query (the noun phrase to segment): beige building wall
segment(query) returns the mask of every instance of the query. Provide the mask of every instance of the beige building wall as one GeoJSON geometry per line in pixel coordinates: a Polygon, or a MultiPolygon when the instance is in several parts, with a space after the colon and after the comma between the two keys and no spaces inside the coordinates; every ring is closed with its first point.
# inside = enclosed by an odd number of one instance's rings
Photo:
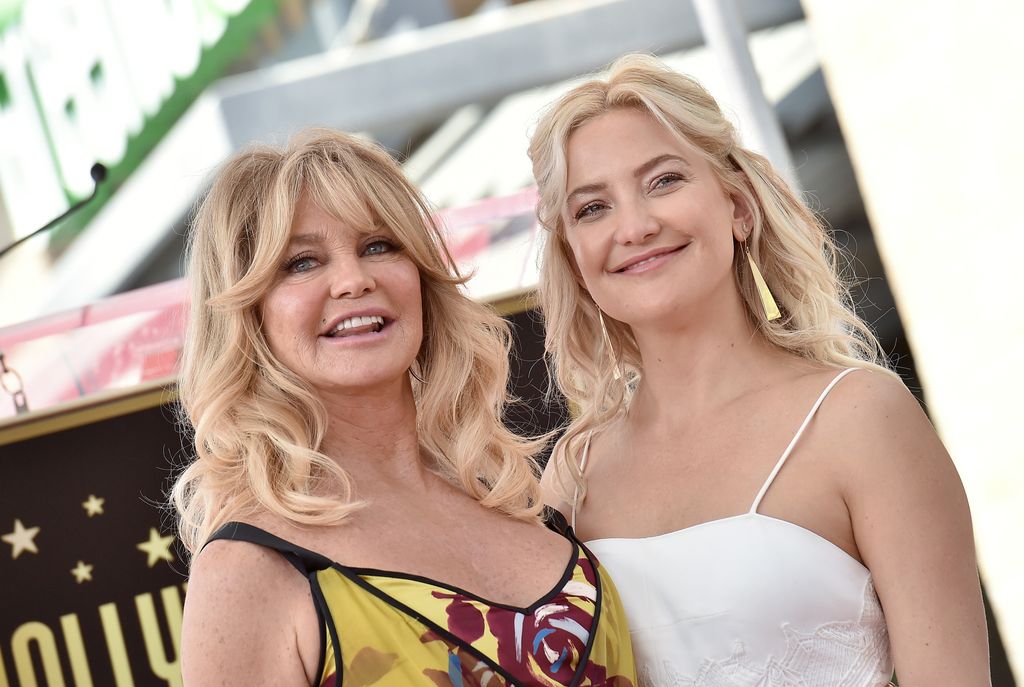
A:
{"type": "Polygon", "coordinates": [[[871,221],[925,389],[929,411],[964,480],[973,511],[981,567],[1015,676],[1024,677],[1024,416],[1024,198],[1024,82],[1021,78],[1024,6],[1019,0],[987,0],[980,2],[905,0],[803,0],[871,221]]]}

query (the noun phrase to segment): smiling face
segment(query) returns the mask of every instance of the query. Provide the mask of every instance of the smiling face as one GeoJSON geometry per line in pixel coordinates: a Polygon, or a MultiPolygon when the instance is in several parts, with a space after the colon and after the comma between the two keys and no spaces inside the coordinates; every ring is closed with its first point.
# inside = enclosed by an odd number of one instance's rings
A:
{"type": "Polygon", "coordinates": [[[290,236],[276,282],[264,298],[261,307],[263,331],[269,347],[278,360],[321,392],[350,392],[403,381],[420,348],[423,336],[423,322],[419,270],[386,227],[354,227],[335,218],[304,196],[297,205],[290,236]]]}
{"type": "Polygon", "coordinates": [[[714,313],[719,303],[739,298],[732,271],[735,239],[743,239],[745,213],[721,185],[708,162],[692,145],[682,142],[648,114],[632,109],[617,109],[591,119],[572,133],[567,146],[567,201],[563,213],[565,236],[583,283],[599,307],[614,318],[633,326],[674,326],[701,309],[714,313]]]}

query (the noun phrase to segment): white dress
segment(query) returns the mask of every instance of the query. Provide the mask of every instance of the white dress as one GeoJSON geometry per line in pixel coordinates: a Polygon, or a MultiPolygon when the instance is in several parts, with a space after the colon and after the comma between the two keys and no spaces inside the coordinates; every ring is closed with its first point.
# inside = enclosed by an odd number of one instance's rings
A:
{"type": "MultiPolygon", "coordinates": [[[[757,513],[760,502],[828,393],[852,369],[841,372],[821,394],[746,513],[651,537],[597,539],[586,543],[613,578],[627,613],[642,687],[879,687],[889,683],[893,670],[884,615],[867,568],[834,544],[797,524],[757,513]]],[[[581,465],[585,467],[589,441],[581,465]]]]}

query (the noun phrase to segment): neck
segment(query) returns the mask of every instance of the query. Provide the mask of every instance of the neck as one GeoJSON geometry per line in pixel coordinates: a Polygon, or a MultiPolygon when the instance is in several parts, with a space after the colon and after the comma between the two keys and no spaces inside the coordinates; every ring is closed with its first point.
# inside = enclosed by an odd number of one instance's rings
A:
{"type": "Polygon", "coordinates": [[[718,302],[686,318],[685,322],[671,327],[657,326],[634,326],[633,331],[641,355],[643,376],[630,410],[630,423],[636,427],[660,427],[669,432],[697,420],[743,394],[765,385],[785,354],[776,350],[759,335],[749,321],[738,293],[733,293],[725,303],[718,302]]]}
{"type": "Polygon", "coordinates": [[[361,495],[368,495],[380,488],[394,488],[402,484],[413,487],[422,486],[429,478],[429,470],[421,459],[417,428],[417,411],[410,383],[404,378],[388,385],[362,390],[325,394],[324,401],[329,422],[321,449],[352,476],[361,495]]]}

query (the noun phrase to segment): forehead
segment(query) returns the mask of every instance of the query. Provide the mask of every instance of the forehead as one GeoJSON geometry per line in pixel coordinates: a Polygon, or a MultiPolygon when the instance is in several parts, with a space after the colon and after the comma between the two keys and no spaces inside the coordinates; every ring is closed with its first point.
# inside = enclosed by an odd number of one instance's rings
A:
{"type": "Polygon", "coordinates": [[[351,202],[338,203],[335,207],[326,209],[307,194],[303,193],[296,204],[293,215],[289,238],[290,243],[310,243],[343,238],[347,236],[357,237],[375,229],[375,223],[369,210],[362,202],[351,202]]]}
{"type": "Polygon", "coordinates": [[[567,142],[567,185],[571,187],[581,184],[599,182],[604,176],[621,172],[630,173],[645,162],[661,155],[672,154],[681,157],[690,165],[697,165],[702,161],[702,157],[694,146],[676,135],[648,113],[633,109],[616,109],[588,120],[572,133],[567,142]]]}

